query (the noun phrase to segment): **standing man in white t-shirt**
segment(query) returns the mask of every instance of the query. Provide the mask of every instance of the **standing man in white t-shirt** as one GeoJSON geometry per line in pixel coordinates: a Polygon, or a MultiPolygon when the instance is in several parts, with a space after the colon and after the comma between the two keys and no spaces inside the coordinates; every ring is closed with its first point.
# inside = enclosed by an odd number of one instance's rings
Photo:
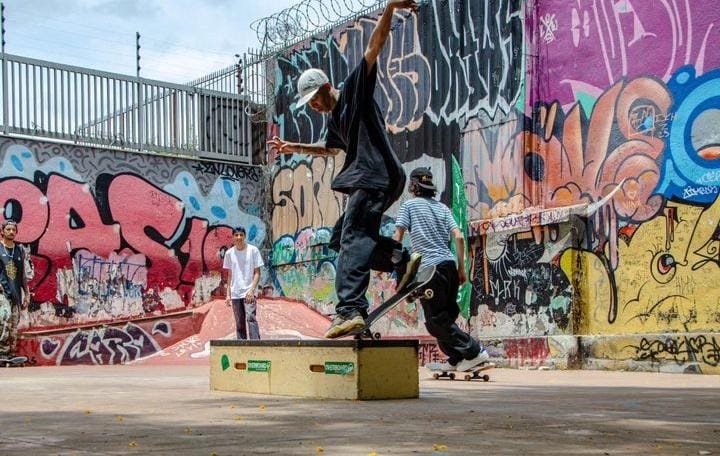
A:
{"type": "Polygon", "coordinates": [[[250,339],[260,340],[260,336],[258,323],[256,317],[256,300],[255,295],[260,277],[260,269],[264,264],[259,250],[246,242],[246,230],[242,227],[238,227],[233,230],[233,246],[225,252],[223,266],[228,272],[226,302],[228,306],[232,305],[236,324],[236,331],[237,339],[248,339],[248,331],[250,339]]]}

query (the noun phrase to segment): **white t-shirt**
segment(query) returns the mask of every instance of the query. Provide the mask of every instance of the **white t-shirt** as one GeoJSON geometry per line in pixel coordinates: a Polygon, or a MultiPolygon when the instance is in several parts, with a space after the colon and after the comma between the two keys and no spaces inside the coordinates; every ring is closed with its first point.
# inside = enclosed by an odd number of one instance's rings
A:
{"type": "Polygon", "coordinates": [[[231,299],[237,299],[244,298],[252,285],[254,272],[255,268],[265,266],[258,248],[247,243],[245,249],[239,250],[234,246],[227,250],[224,257],[223,268],[231,270],[232,274],[232,279],[230,291],[230,295],[231,299]]]}

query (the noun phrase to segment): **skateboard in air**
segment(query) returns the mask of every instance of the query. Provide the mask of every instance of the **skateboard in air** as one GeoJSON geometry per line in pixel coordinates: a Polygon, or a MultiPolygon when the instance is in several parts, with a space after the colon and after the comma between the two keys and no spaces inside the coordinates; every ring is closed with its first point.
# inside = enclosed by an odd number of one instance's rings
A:
{"type": "Polygon", "coordinates": [[[485,382],[490,381],[490,376],[487,374],[480,374],[484,371],[496,367],[495,363],[486,362],[464,371],[454,371],[441,369],[444,363],[429,363],[424,366],[431,371],[434,379],[447,378],[453,380],[457,378],[467,380],[465,381],[470,381],[474,379],[481,379],[485,382]]]}
{"type": "Polygon", "coordinates": [[[24,367],[28,360],[27,356],[16,356],[11,358],[5,359],[0,359],[0,366],[5,367],[24,367]]]}
{"type": "Polygon", "coordinates": [[[436,269],[434,265],[419,269],[413,281],[378,306],[371,312],[365,320],[365,326],[350,332],[348,335],[353,335],[357,339],[369,339],[376,340],[381,338],[381,334],[378,332],[373,333],[371,329],[372,325],[394,307],[402,301],[412,302],[419,298],[432,299],[434,291],[426,286],[434,276],[436,269]]]}

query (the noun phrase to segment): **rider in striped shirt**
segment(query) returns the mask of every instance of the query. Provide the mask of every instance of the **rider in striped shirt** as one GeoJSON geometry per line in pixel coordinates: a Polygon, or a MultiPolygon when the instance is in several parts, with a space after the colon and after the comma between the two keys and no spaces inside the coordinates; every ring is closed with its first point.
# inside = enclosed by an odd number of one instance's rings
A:
{"type": "Polygon", "coordinates": [[[434,293],[431,299],[421,298],[428,332],[437,339],[439,349],[449,357],[443,370],[452,370],[465,371],[488,361],[489,355],[481,345],[455,323],[460,310],[456,300],[459,286],[467,280],[464,268],[458,268],[449,246],[450,234],[454,237],[459,264],[464,264],[464,238],[447,206],[434,199],[437,190],[432,181],[433,177],[429,168],[417,168],[411,172],[408,190],[414,197],[401,204],[395,224],[396,228],[394,239],[401,242],[406,231],[409,231],[413,253],[418,253],[422,255],[421,268],[435,265],[436,271],[428,286],[434,293]]]}

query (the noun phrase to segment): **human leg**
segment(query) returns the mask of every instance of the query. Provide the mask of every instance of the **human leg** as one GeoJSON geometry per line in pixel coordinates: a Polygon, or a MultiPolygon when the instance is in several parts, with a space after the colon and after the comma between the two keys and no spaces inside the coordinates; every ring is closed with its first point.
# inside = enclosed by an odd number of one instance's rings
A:
{"type": "Polygon", "coordinates": [[[371,269],[384,272],[396,272],[397,284],[396,290],[400,290],[410,283],[416,274],[421,261],[421,255],[414,253],[411,255],[407,250],[403,248],[401,243],[389,237],[380,236],[375,249],[371,258],[371,269]]]}
{"type": "MultiPolygon", "coordinates": [[[[363,326],[369,305],[365,296],[370,279],[370,268],[378,241],[380,224],[385,197],[384,192],[359,189],[350,195],[345,213],[342,218],[342,226],[339,237],[339,250],[337,259],[335,287],[338,298],[335,317],[325,336],[329,338],[339,337],[363,326]]],[[[336,243],[338,230],[336,225],[333,235],[336,243]]]]}
{"type": "Polygon", "coordinates": [[[232,306],[235,319],[236,327],[236,339],[241,340],[247,339],[247,334],[246,319],[244,298],[238,299],[231,299],[232,306]]]}
{"type": "Polygon", "coordinates": [[[455,366],[462,361],[476,358],[481,351],[481,347],[477,341],[459,327],[455,322],[459,314],[459,310],[456,301],[458,286],[458,274],[454,262],[446,262],[436,266],[436,274],[426,286],[433,290],[433,297],[429,299],[424,298],[420,299],[426,319],[426,327],[429,333],[436,338],[441,351],[448,356],[448,364],[455,366]]]}
{"type": "Polygon", "coordinates": [[[383,192],[359,189],[349,197],[347,209],[344,215],[340,241],[340,250],[338,254],[335,286],[339,302],[336,307],[336,313],[345,315],[366,312],[368,307],[368,302],[365,296],[370,278],[370,267],[379,238],[379,232],[384,196],[383,192]]]}
{"type": "Polygon", "coordinates": [[[14,304],[3,294],[0,298],[0,323],[0,357],[5,357],[10,358],[15,355],[15,351],[17,342],[17,331],[19,320],[20,306],[14,304]]]}
{"type": "Polygon", "coordinates": [[[254,340],[260,340],[260,336],[259,325],[256,316],[257,300],[253,299],[252,301],[245,300],[245,309],[248,332],[249,339],[254,340]]]}

